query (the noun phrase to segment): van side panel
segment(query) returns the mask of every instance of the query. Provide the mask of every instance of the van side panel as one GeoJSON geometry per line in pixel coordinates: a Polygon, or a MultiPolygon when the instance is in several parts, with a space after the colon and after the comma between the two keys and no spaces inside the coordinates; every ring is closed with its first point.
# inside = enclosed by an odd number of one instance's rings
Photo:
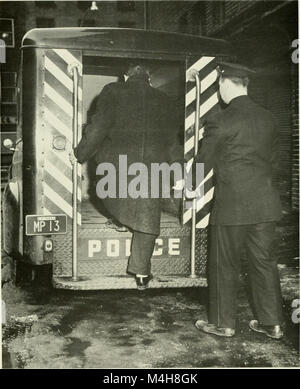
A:
{"type": "MultiPolygon", "coordinates": [[[[44,79],[43,65],[44,59],[44,49],[29,49],[23,50],[23,80],[22,101],[23,123],[23,148],[24,152],[23,157],[23,221],[25,227],[25,221],[26,215],[43,215],[43,191],[42,184],[43,176],[45,140],[44,131],[42,120],[43,106],[43,100],[42,95],[44,79]]],[[[37,265],[51,262],[51,256],[43,254],[43,242],[46,237],[38,236],[27,236],[24,227],[24,261],[37,265]]]]}

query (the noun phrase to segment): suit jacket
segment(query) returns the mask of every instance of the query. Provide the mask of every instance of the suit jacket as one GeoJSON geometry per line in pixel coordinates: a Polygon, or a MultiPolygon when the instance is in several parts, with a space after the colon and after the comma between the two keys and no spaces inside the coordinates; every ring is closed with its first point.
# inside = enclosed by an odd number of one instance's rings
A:
{"type": "Polygon", "coordinates": [[[215,187],[214,197],[210,219],[210,224],[236,225],[253,224],[279,220],[282,214],[279,193],[274,182],[274,170],[277,163],[277,152],[279,136],[275,120],[272,114],[255,103],[247,96],[239,96],[231,101],[228,107],[209,119],[206,124],[202,141],[196,161],[204,163],[205,176],[212,168],[214,169],[215,187]]]}
{"type": "MultiPolygon", "coordinates": [[[[108,84],[103,89],[98,98],[95,113],[86,128],[83,136],[74,153],[81,164],[93,156],[97,164],[104,162],[112,163],[116,169],[116,181],[119,182],[119,155],[127,155],[127,166],[136,162],[145,164],[148,168],[149,178],[145,183],[148,188],[149,197],[151,192],[150,177],[150,168],[152,163],[170,162],[172,158],[171,152],[177,141],[178,135],[177,122],[174,118],[175,114],[171,101],[168,96],[150,86],[148,81],[140,77],[130,77],[126,83],[122,82],[108,84]]],[[[159,198],[121,198],[117,192],[117,198],[107,198],[103,200],[104,206],[114,218],[123,224],[135,230],[147,233],[159,234],[160,228],[161,203],[159,198]]],[[[128,185],[134,177],[129,176],[128,185]]]]}

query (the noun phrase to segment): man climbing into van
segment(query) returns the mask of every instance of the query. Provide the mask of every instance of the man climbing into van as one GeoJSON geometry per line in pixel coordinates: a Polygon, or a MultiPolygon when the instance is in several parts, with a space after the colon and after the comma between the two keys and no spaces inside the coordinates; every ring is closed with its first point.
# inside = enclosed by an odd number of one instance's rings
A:
{"type": "MultiPolygon", "coordinates": [[[[128,165],[135,163],[142,163],[150,170],[151,163],[171,163],[173,147],[177,140],[178,131],[175,116],[176,109],[172,109],[172,102],[168,96],[150,85],[150,74],[149,67],[142,60],[129,64],[125,78],[126,82],[117,82],[106,85],[98,96],[97,105],[95,112],[78,146],[70,155],[70,161],[82,163],[93,157],[97,165],[105,162],[115,166],[117,178],[116,182],[119,182],[119,157],[126,155],[128,165]]],[[[163,203],[161,197],[155,198],[129,197],[123,198],[118,192],[115,198],[107,197],[103,199],[103,204],[114,220],[126,227],[132,232],[131,254],[129,258],[127,272],[135,277],[138,290],[146,289],[152,277],[151,272],[151,261],[156,239],[160,232],[160,220],[163,203]]],[[[179,207],[175,205],[174,199],[170,199],[171,208],[178,214],[179,207]]],[[[150,177],[147,184],[149,189],[151,185],[150,177]]]]}

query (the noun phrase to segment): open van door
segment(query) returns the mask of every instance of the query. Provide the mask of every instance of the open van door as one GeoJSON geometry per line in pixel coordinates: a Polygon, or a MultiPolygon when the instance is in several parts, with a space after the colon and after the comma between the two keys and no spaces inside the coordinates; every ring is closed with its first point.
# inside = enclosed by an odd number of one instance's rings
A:
{"type": "Polygon", "coordinates": [[[69,159],[69,152],[81,136],[82,116],[82,59],[81,52],[76,50],[53,49],[45,51],[43,94],[43,126],[48,138],[44,140],[49,147],[45,147],[44,158],[44,175],[42,183],[43,187],[43,203],[44,215],[58,214],[61,213],[67,215],[67,226],[71,228],[73,219],[75,215],[78,224],[81,225],[81,215],[80,211],[81,195],[81,173],[80,165],[77,166],[77,172],[75,189],[77,192],[77,214],[74,215],[73,204],[73,169],[69,159]]]}
{"type": "MultiPolygon", "coordinates": [[[[184,158],[187,165],[187,171],[189,171],[193,162],[194,156],[197,155],[203,134],[205,121],[208,116],[212,115],[220,110],[220,104],[217,79],[218,75],[216,68],[217,66],[217,58],[212,56],[206,56],[196,57],[187,57],[186,77],[185,114],[184,139],[184,158]]],[[[214,189],[213,184],[213,173],[212,169],[199,185],[200,189],[201,197],[191,200],[184,196],[183,200],[182,225],[191,224],[191,276],[196,277],[199,264],[203,272],[203,265],[206,261],[207,251],[207,228],[209,221],[211,203],[213,198],[214,189]]]]}
{"type": "MultiPolygon", "coordinates": [[[[127,260],[130,254],[131,232],[120,232],[107,228],[107,217],[101,208],[101,201],[95,197],[95,190],[90,171],[95,172],[92,160],[87,163],[82,165],[82,180],[78,179],[77,215],[78,223],[72,223],[72,238],[69,230],[67,236],[54,236],[54,285],[59,288],[84,289],[102,289],[135,288],[134,281],[131,277],[126,275],[127,260]],[[79,196],[83,190],[84,196],[79,196]]],[[[161,233],[156,242],[152,260],[152,267],[155,278],[151,283],[151,287],[181,287],[198,286],[199,282],[206,283],[204,278],[194,279],[190,278],[190,226],[181,226],[180,219],[168,214],[162,214],[161,221],[161,233]]],[[[93,109],[93,103],[106,84],[119,81],[122,76],[122,64],[124,68],[124,59],[117,57],[103,57],[99,55],[83,55],[82,100],[78,102],[83,106],[82,116],[84,122],[89,121],[88,117],[93,109]]],[[[164,61],[153,59],[155,70],[151,78],[152,86],[171,96],[180,111],[180,118],[183,127],[184,123],[185,79],[185,63],[181,61],[164,61]]],[[[68,179],[71,180],[71,172],[68,170],[68,179]]],[[[183,144],[180,155],[183,157],[183,144]]],[[[74,115],[77,111],[73,109],[74,115]]],[[[71,196],[68,201],[70,205],[71,196]]]]}
{"type": "MultiPolygon", "coordinates": [[[[72,166],[69,160],[69,153],[72,148],[76,147],[81,136],[82,120],[82,52],[77,50],[49,49],[45,51],[44,66],[43,99],[43,126],[47,137],[44,152],[44,176],[42,182],[44,216],[54,215],[53,228],[57,228],[56,234],[66,234],[68,230],[73,232],[69,234],[72,257],[72,276],[75,281],[78,277],[77,249],[78,243],[78,228],[81,224],[81,166],[77,163],[72,166]]],[[[62,251],[59,255],[65,255],[62,251]]]]}

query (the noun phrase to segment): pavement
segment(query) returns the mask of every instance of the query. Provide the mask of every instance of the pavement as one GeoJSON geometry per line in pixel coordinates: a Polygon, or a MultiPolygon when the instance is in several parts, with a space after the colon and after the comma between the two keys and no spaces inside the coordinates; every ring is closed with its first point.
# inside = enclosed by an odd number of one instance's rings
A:
{"type": "Polygon", "coordinates": [[[207,290],[203,288],[186,289],[152,290],[141,292],[136,290],[83,292],[55,290],[47,287],[35,286],[17,287],[11,282],[5,283],[2,290],[2,298],[6,304],[6,325],[2,326],[3,342],[3,368],[38,368],[172,368],[237,367],[299,367],[299,325],[292,322],[292,301],[299,298],[299,267],[290,267],[280,264],[280,268],[285,314],[285,337],[279,341],[267,338],[262,334],[253,333],[248,327],[248,322],[252,317],[243,283],[239,295],[237,335],[232,339],[220,338],[199,332],[194,325],[196,319],[206,319],[207,290]]]}

